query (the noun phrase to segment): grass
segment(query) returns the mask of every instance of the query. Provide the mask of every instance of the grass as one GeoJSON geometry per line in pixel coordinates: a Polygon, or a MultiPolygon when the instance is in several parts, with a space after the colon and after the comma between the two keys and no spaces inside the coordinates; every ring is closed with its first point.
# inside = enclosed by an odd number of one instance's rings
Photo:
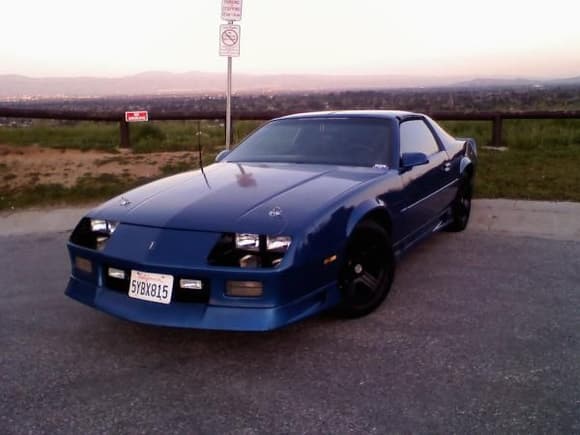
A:
{"type": "Polygon", "coordinates": [[[167,176],[183,172],[189,171],[193,169],[198,167],[197,161],[193,158],[188,159],[175,162],[171,162],[164,165],[160,168],[161,172],[163,176],[167,176]]]}
{"type": "MultiPolygon", "coordinates": [[[[19,127],[12,127],[0,126],[0,143],[21,146],[28,146],[36,144],[41,146],[61,149],[100,150],[112,152],[117,151],[120,139],[119,126],[115,123],[81,122],[73,122],[38,120],[34,120],[31,125],[19,127]]],[[[133,151],[137,153],[145,153],[169,151],[183,151],[197,149],[198,143],[197,130],[201,129],[200,141],[204,150],[216,150],[224,146],[224,124],[218,121],[181,121],[154,121],[147,123],[138,123],[130,125],[130,136],[133,151]]],[[[261,122],[245,121],[239,121],[234,124],[234,140],[238,141],[247,134],[258,126],[261,122]]]]}
{"type": "Polygon", "coordinates": [[[574,201],[580,202],[580,120],[513,120],[504,122],[504,138],[507,151],[498,151],[481,147],[491,141],[491,125],[487,122],[446,122],[442,123],[449,132],[458,136],[466,136],[475,138],[480,147],[479,152],[480,158],[477,179],[477,196],[485,198],[505,198],[539,200],[574,201]]]}
{"type": "Polygon", "coordinates": [[[81,204],[110,198],[129,190],[151,180],[147,179],[140,179],[121,177],[111,174],[105,174],[95,177],[86,175],[79,178],[74,186],[68,187],[61,184],[32,184],[17,191],[8,191],[0,194],[0,210],[13,209],[44,205],[65,204],[81,204]]]}
{"type": "MultiPolygon", "coordinates": [[[[68,204],[77,204],[92,203],[113,197],[133,188],[162,177],[199,168],[198,153],[188,153],[188,157],[184,159],[173,158],[166,164],[160,167],[161,176],[145,178],[137,178],[131,172],[128,166],[124,168],[122,174],[118,175],[108,173],[95,176],[91,173],[87,172],[77,179],[76,183],[70,187],[57,183],[38,184],[40,173],[36,172],[27,173],[28,184],[17,189],[11,189],[1,183],[16,179],[17,175],[9,172],[3,174],[2,171],[6,168],[6,164],[0,164],[0,210],[12,210],[35,206],[42,206],[68,204]]],[[[215,160],[215,152],[203,152],[203,165],[210,165],[215,160]]],[[[95,161],[96,165],[105,165],[109,159],[103,159],[95,161]]],[[[126,156],[118,156],[123,163],[128,160],[126,156]]]]}
{"type": "MultiPolygon", "coordinates": [[[[511,149],[530,149],[546,146],[580,144],[580,120],[505,120],[503,124],[503,143],[511,149]]],[[[473,137],[481,147],[487,145],[491,142],[491,122],[487,121],[445,121],[440,124],[450,133],[456,136],[462,136],[473,137]]]]}
{"type": "Polygon", "coordinates": [[[576,145],[558,145],[538,147],[529,150],[514,148],[503,152],[485,149],[480,151],[480,159],[477,177],[477,196],[484,198],[501,198],[580,202],[580,144],[576,145]]]}
{"type": "Polygon", "coordinates": [[[115,150],[119,143],[119,125],[108,123],[48,121],[36,120],[30,126],[20,127],[10,127],[0,126],[0,143],[6,144],[27,146],[37,144],[47,147],[63,149],[71,148],[84,150],[88,149],[115,150]]]}

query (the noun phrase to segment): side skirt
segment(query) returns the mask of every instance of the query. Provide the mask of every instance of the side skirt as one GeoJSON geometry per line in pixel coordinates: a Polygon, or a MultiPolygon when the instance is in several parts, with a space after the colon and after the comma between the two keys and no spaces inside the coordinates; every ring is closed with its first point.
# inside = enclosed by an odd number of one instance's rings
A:
{"type": "Polygon", "coordinates": [[[415,232],[411,234],[404,239],[396,243],[393,247],[393,251],[396,259],[398,260],[407,252],[416,245],[429,237],[432,233],[441,231],[452,222],[452,217],[451,208],[449,207],[436,218],[415,232]]]}

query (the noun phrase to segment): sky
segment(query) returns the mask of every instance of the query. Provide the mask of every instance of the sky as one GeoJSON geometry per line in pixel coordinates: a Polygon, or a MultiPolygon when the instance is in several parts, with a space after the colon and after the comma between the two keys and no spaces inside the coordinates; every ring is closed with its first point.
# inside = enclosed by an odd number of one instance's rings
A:
{"type": "MultiPolygon", "coordinates": [[[[426,76],[523,77],[567,77],[580,75],[580,3],[576,0],[463,0],[244,0],[241,37],[241,57],[234,59],[234,70],[248,73],[381,74],[426,76]]],[[[220,72],[225,69],[226,59],[218,56],[218,44],[221,0],[172,0],[156,1],[98,0],[4,0],[0,6],[0,74],[21,74],[35,77],[52,76],[121,76],[147,71],[185,72],[190,71],[220,72]]]]}

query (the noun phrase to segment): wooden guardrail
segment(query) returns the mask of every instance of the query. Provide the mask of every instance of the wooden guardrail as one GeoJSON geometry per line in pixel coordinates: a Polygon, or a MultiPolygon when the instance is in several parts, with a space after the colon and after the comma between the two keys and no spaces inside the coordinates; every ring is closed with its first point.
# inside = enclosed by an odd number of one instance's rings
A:
{"type": "MultiPolygon", "coordinates": [[[[478,112],[432,112],[427,114],[437,121],[492,121],[492,136],[490,146],[503,146],[503,121],[515,119],[580,119],[580,110],[573,111],[518,111],[478,112]]],[[[119,122],[120,128],[120,142],[122,147],[130,147],[130,141],[129,124],[125,122],[124,112],[73,111],[57,110],[27,109],[0,107],[0,117],[9,118],[44,119],[86,121],[119,122]]],[[[177,112],[163,111],[149,111],[149,121],[190,120],[225,120],[225,113],[221,111],[181,111],[177,112]]],[[[293,113],[291,109],[286,112],[267,111],[263,112],[241,111],[233,113],[233,120],[252,120],[263,121],[293,113]]]]}

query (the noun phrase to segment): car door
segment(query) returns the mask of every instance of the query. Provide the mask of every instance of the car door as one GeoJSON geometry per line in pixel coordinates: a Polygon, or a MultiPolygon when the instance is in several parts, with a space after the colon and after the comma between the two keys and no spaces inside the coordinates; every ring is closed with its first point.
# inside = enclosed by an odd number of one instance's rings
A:
{"type": "Polygon", "coordinates": [[[402,216],[405,223],[406,232],[409,236],[415,233],[429,230],[438,223],[439,217],[446,207],[446,194],[447,174],[449,170],[448,155],[442,148],[425,121],[421,118],[404,119],[400,124],[400,154],[407,153],[422,153],[426,155],[429,163],[407,169],[401,169],[401,178],[405,204],[402,210],[402,216]]]}

